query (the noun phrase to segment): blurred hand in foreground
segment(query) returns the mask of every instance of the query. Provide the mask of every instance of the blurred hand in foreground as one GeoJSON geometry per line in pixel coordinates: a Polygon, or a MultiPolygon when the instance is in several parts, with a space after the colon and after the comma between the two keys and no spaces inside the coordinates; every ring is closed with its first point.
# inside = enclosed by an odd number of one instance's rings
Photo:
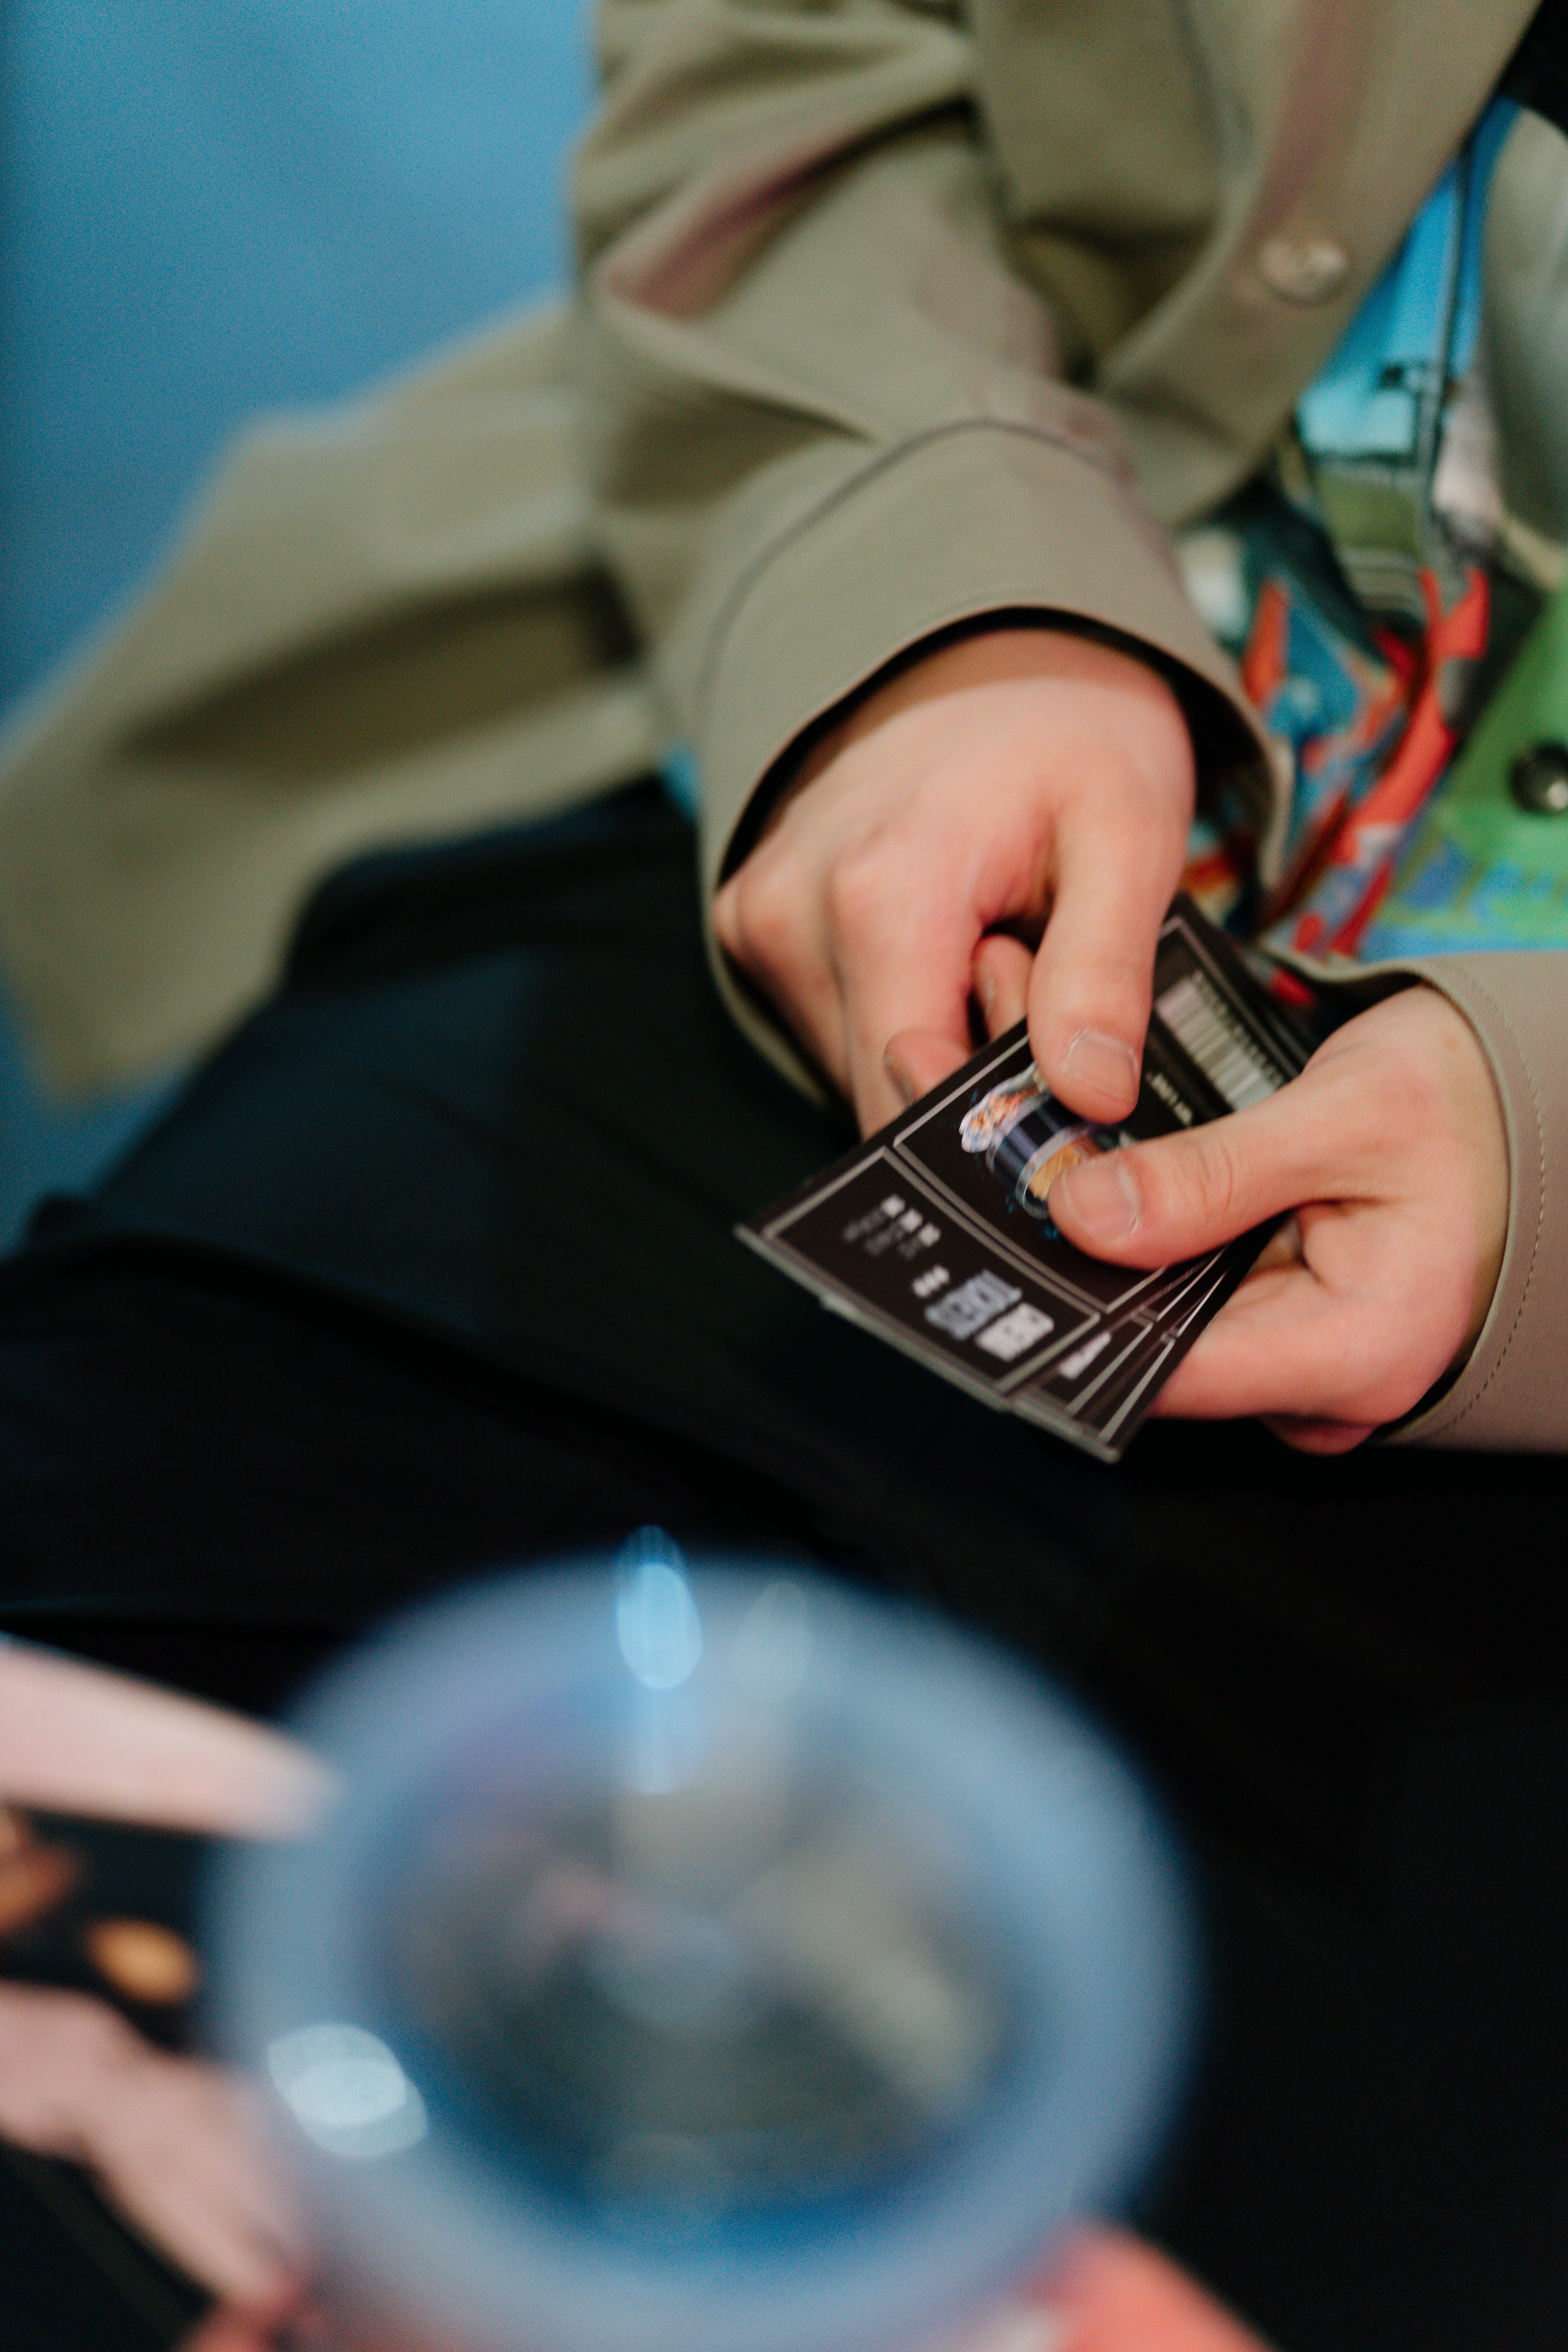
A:
{"type": "MultiPolygon", "coordinates": [[[[250,2085],[223,2068],[153,2048],[106,2003],[79,1994],[0,1982],[0,2133],[27,2149],[84,2166],[110,2202],[182,2270],[225,2299],[230,2348],[262,2343],[258,2318],[299,2308],[304,2253],[300,2215],[265,2145],[250,2085]]],[[[6,1801],[223,1834],[284,1835],[303,1830],[331,1792],[328,1773],[297,1744],[240,1717],[25,1643],[0,1641],[0,1936],[46,1913],[72,1879],[55,1848],[28,1837],[6,1801]]]]}
{"type": "Polygon", "coordinates": [[[297,1743],[240,1716],[38,1647],[0,1638],[0,1803],[31,1804],[68,1812],[224,1834],[284,1836],[305,1830],[330,1794],[326,1770],[297,1743]]]}
{"type": "MultiPolygon", "coordinates": [[[[1058,2251],[1041,2282],[989,2311],[974,2328],[953,2342],[949,2352],[1268,2352],[1261,2342],[1159,2252],[1121,2231],[1087,2227],[1058,2251]]],[[[216,2314],[197,2335],[187,2339],[181,2352],[271,2352],[274,2345],[296,2352],[410,2352],[409,2338],[359,2331],[351,2320],[345,2332],[308,2314],[274,2336],[259,2310],[249,2319],[229,2313],[216,2314]]]]}
{"type": "MultiPolygon", "coordinates": [[[[1037,2352],[1266,2352],[1263,2344],[1159,2252],[1120,2230],[1090,2228],[1076,2235],[1057,2258],[1039,2292],[1055,2332],[1042,2335],[1037,2352]]],[[[1037,2352],[1022,2337],[1016,2352],[1037,2352]]]]}
{"type": "Polygon", "coordinates": [[[192,2277],[221,2294],[258,2303],[287,2292],[301,2262],[300,2220],[257,2130],[250,2093],[241,2079],[206,2063],[154,2049],[105,2003],[85,1996],[14,1984],[0,1986],[0,2133],[26,2148],[86,2167],[113,2205],[192,2277]]]}
{"type": "Polygon", "coordinates": [[[1056,1092],[1083,1116],[1110,1121],[1131,1108],[1150,1005],[1156,933],[1182,874],[1194,797],[1194,756],[1185,720],[1169,687],[1142,661],[1079,635],[1027,626],[968,636],[910,664],[861,700],[812,754],[756,848],[717,896],[713,919],[723,949],[765,994],[870,1131],[961,1064],[972,1049],[968,1013],[981,939],[1001,925],[1035,943],[1026,1002],[1037,1063],[1056,1092]]]}
{"type": "MultiPolygon", "coordinates": [[[[393,2352],[384,2330],[324,2313],[312,2294],[304,2221],[268,2151],[251,2085],[215,2065],[153,2049],[105,2003],[73,1993],[0,1982],[0,2133],[26,2147],[85,2166],[129,2221],[220,2299],[184,2341],[184,2352],[393,2352]]],[[[21,1644],[0,1645],[0,1796],[226,1832],[278,1833],[302,1827],[331,1790],[327,1777],[304,1750],[243,1719],[21,1644]],[[79,1743],[56,1736],[74,1723],[79,1743]]],[[[1158,2253],[1119,2232],[1088,2231],[1058,2254],[1037,2293],[993,2314],[958,2352],[1263,2352],[1260,2346],[1158,2253]]],[[[48,1853],[13,1824],[0,1890],[11,1906],[0,1924],[20,1925],[53,1902],[62,1882],[46,1867],[48,1853]]]]}

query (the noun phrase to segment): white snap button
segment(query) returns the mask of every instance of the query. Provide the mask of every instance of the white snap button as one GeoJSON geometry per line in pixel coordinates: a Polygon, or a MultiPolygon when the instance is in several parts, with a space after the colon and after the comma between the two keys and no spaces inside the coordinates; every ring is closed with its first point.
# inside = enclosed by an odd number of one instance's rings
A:
{"type": "Polygon", "coordinates": [[[1331,298],[1342,284],[1351,268],[1350,257],[1343,246],[1331,238],[1276,238],[1264,243],[1256,258],[1259,274],[1271,291],[1285,300],[1302,305],[1315,305],[1331,298]]]}

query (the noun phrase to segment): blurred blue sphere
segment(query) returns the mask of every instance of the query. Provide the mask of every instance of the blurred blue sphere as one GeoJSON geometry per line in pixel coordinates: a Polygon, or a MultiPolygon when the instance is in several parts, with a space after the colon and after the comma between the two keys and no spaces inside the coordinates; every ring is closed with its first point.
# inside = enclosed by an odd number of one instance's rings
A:
{"type": "Polygon", "coordinates": [[[521,2352],[861,2352],[942,2337],[1032,2262],[1072,2216],[1112,2210],[1141,2174],[1169,2121],[1193,2017],[1191,1937],[1168,1832],[1130,1772],[1073,1705],[1000,1654],[917,1609],[869,1601],[792,1568],[683,1561],[668,1537],[646,1530],[618,1559],[505,1580],[420,1612],[331,1675],[296,1728],[343,1774],[343,1801],[310,1844],[237,1857],[214,1912],[215,1970],[228,2046],[268,2075],[347,2292],[401,2311],[437,2340],[521,2352]]]}

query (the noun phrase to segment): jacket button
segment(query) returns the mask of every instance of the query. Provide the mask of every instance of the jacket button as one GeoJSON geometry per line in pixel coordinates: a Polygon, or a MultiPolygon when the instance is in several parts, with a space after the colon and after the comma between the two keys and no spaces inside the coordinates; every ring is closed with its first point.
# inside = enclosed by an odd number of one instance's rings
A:
{"type": "Polygon", "coordinates": [[[1257,257],[1257,268],[1267,287],[1280,299],[1300,305],[1315,305],[1329,299],[1340,288],[1350,271],[1350,255],[1342,244],[1327,237],[1297,239],[1276,236],[1263,245],[1257,257]]]}
{"type": "Polygon", "coordinates": [[[1510,793],[1520,807],[1533,814],[1559,814],[1568,811],[1568,745],[1548,739],[1531,745],[1516,755],[1510,767],[1509,779],[1510,793]]]}

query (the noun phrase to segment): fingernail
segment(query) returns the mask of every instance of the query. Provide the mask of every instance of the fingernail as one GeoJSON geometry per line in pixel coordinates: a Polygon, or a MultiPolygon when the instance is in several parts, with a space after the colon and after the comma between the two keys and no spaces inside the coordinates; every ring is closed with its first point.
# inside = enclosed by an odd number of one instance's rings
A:
{"type": "Polygon", "coordinates": [[[988,1020],[993,1012],[996,995],[996,980],[986,962],[982,961],[977,964],[974,976],[975,992],[983,1013],[988,1020]]]}
{"type": "Polygon", "coordinates": [[[1068,1045],[1063,1062],[1064,1076],[1072,1083],[1122,1103],[1126,1101],[1130,1089],[1136,1089],[1140,1074],[1140,1059],[1125,1041],[1108,1034],[1086,1028],[1077,1032],[1068,1045]]]}
{"type": "Polygon", "coordinates": [[[1066,1209],[1075,1227],[1100,1242],[1110,1244],[1130,1236],[1141,1221],[1142,1202],[1135,1174],[1120,1151],[1081,1163],[1058,1177],[1050,1191],[1048,1205],[1054,1217],[1066,1209]]]}
{"type": "Polygon", "coordinates": [[[916,1088],[912,1076],[903,1064],[889,1053],[884,1053],[884,1066],[904,1106],[910,1108],[916,1097],[916,1088]]]}

